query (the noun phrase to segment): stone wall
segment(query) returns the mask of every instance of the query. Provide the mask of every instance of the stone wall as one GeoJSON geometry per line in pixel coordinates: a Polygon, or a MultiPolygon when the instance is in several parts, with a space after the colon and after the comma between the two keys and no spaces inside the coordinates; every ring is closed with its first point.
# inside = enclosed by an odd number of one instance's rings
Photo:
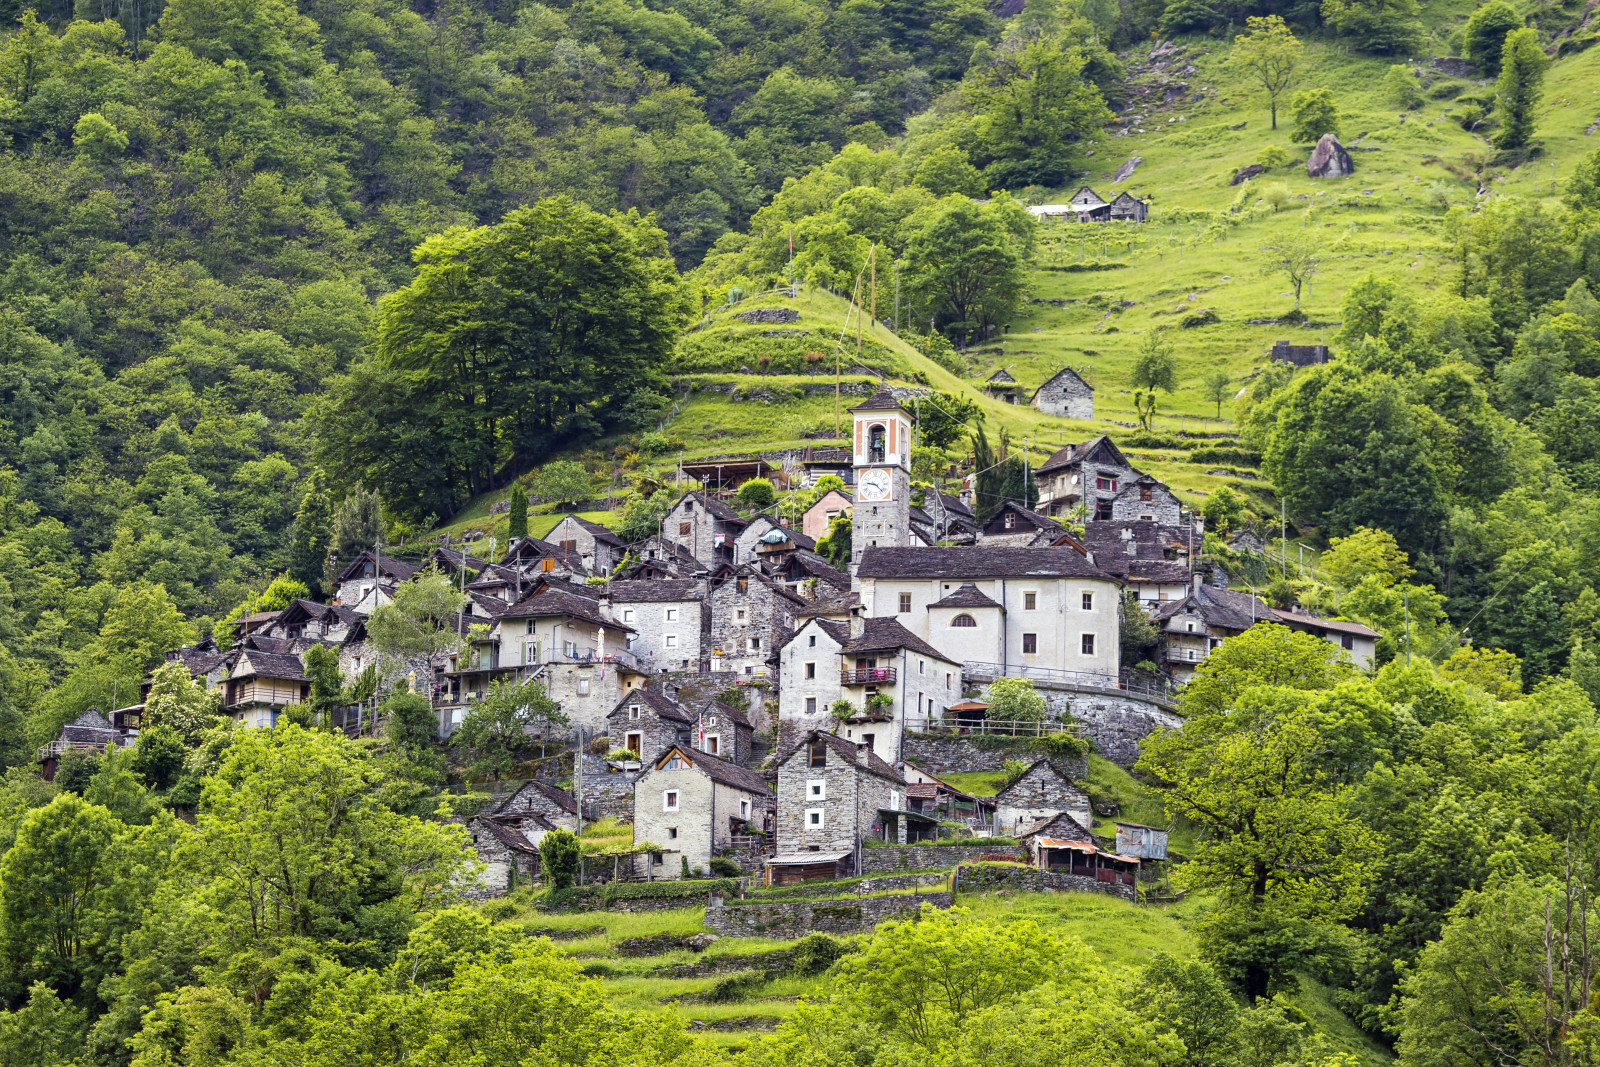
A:
{"type": "Polygon", "coordinates": [[[633,820],[633,784],[642,772],[612,770],[605,759],[586,752],[583,757],[583,805],[585,816],[591,819],[613,817],[625,823],[633,820]]]}
{"type": "Polygon", "coordinates": [[[717,906],[715,902],[706,910],[704,924],[708,930],[723,936],[742,936],[793,939],[815,932],[843,935],[868,932],[881,922],[893,919],[908,919],[918,914],[925,903],[941,910],[952,905],[951,892],[870,897],[858,900],[804,901],[717,906]]]}
{"type": "Polygon", "coordinates": [[[1016,854],[1021,850],[1019,845],[907,845],[863,849],[863,873],[868,874],[898,871],[947,869],[963,863],[971,863],[989,855],[1016,854]]]}
{"type": "Polygon", "coordinates": [[[741,573],[727,577],[715,585],[707,600],[710,622],[705,655],[713,658],[715,672],[729,671],[727,684],[734,684],[734,677],[767,677],[767,660],[780,639],[793,629],[796,603],[784,596],[765,578],[755,573],[741,573]]]}
{"type": "Polygon", "coordinates": [[[1137,902],[1136,886],[1119,883],[1099,882],[1093,878],[1017,865],[985,864],[962,866],[957,873],[957,891],[964,893],[1004,890],[1015,892],[1094,892],[1106,894],[1137,902]]]}
{"type": "Polygon", "coordinates": [[[1000,770],[1008,759],[1029,760],[1030,752],[1027,739],[1019,738],[1002,740],[997,738],[980,743],[966,737],[907,733],[903,743],[903,759],[932,775],[968,772],[1000,770]]]}
{"type": "Polygon", "coordinates": [[[1183,717],[1156,705],[1130,697],[1074,693],[1071,702],[1072,715],[1086,725],[1086,735],[1093,743],[1099,755],[1122,766],[1131,766],[1139,757],[1139,741],[1159,728],[1182,729],[1183,717]]]}
{"type": "Polygon", "coordinates": [[[783,853],[805,852],[814,846],[821,852],[842,852],[854,849],[858,836],[867,834],[877,817],[878,808],[891,807],[889,792],[896,787],[889,780],[866,772],[847,762],[838,752],[828,746],[824,768],[810,768],[805,748],[794,751],[779,769],[777,793],[776,852],[783,853]],[[821,808],[824,822],[820,828],[808,826],[807,810],[821,808]],[[824,794],[819,800],[810,788],[813,782],[822,782],[824,794]]]}

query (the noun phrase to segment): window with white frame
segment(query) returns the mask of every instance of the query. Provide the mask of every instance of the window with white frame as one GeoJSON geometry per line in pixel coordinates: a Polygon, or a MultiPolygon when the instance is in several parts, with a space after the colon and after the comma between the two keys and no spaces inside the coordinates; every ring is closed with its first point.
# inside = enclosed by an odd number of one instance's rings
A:
{"type": "Polygon", "coordinates": [[[820,829],[824,828],[824,811],[820,808],[812,808],[806,810],[806,820],[805,825],[807,829],[820,829]]]}
{"type": "Polygon", "coordinates": [[[632,623],[634,620],[634,609],[624,609],[622,613],[622,621],[625,623],[632,623]]]}
{"type": "Polygon", "coordinates": [[[678,790],[665,790],[663,794],[663,812],[677,812],[679,809],[680,794],[678,790]]]}
{"type": "Polygon", "coordinates": [[[666,621],[671,622],[678,621],[679,608],[666,608],[666,621]]]}
{"type": "Polygon", "coordinates": [[[590,681],[586,678],[578,680],[578,695],[583,696],[589,695],[590,691],[590,681]]]}
{"type": "Polygon", "coordinates": [[[1090,611],[1094,610],[1094,594],[1091,592],[1083,592],[1081,595],[1081,602],[1082,610],[1086,611],[1090,611]]]}
{"type": "Polygon", "coordinates": [[[807,780],[806,796],[808,800],[815,801],[821,801],[826,799],[826,780],[807,780]]]}
{"type": "Polygon", "coordinates": [[[678,635],[674,634],[667,634],[665,637],[665,647],[670,648],[674,648],[678,647],[678,635]]]}
{"type": "Polygon", "coordinates": [[[749,800],[740,800],[740,818],[748,818],[750,809],[749,800]]]}

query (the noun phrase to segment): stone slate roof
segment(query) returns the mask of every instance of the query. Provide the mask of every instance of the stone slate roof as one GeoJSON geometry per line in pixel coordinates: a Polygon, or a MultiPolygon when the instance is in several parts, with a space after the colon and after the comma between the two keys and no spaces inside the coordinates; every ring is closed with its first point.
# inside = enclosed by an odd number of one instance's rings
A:
{"type": "Polygon", "coordinates": [[[505,600],[469,590],[467,594],[472,604],[490,618],[496,619],[502,616],[510,609],[511,605],[505,600]]]}
{"type": "MultiPolygon", "coordinates": [[[[539,855],[538,847],[529,842],[518,826],[498,818],[480,817],[475,821],[505,846],[515,851],[533,855],[539,855]]],[[[543,829],[554,829],[553,825],[536,813],[528,813],[520,817],[534,821],[543,829]]]]}
{"type": "Polygon", "coordinates": [[[1096,446],[1103,444],[1116,464],[1133,469],[1131,464],[1108,436],[1102,435],[1079,444],[1066,446],[1055,453],[1036,469],[1036,473],[1041,475],[1054,470],[1068,467],[1083,461],[1094,451],[1096,446]]]}
{"type": "Polygon", "coordinates": [[[945,509],[950,512],[970,519],[975,517],[975,512],[958,497],[950,494],[940,493],[939,497],[945,509]]]}
{"type": "Polygon", "coordinates": [[[177,657],[189,671],[192,677],[199,677],[210,673],[217,668],[225,665],[230,667],[238,655],[237,651],[220,652],[212,648],[203,650],[192,646],[178,650],[177,657]]]}
{"type": "Polygon", "coordinates": [[[428,557],[430,561],[435,559],[453,568],[465,567],[480,572],[491,565],[488,561],[469,555],[463,551],[446,546],[438,546],[428,557]]]}
{"type": "MultiPolygon", "coordinates": [[[[379,560],[378,568],[380,575],[393,578],[400,581],[409,581],[421,569],[420,565],[405,562],[383,555],[379,560]]],[[[373,557],[371,551],[360,553],[341,573],[337,580],[341,582],[351,580],[356,576],[356,572],[363,563],[372,561],[373,557]]]]}
{"type": "Polygon", "coordinates": [[[850,641],[850,627],[847,622],[830,620],[813,617],[802,621],[797,619],[797,624],[794,630],[779,647],[784,647],[804,630],[808,625],[815,624],[842,646],[850,641]]]}
{"type": "Polygon", "coordinates": [[[813,552],[802,549],[798,549],[791,558],[792,564],[802,570],[808,575],[843,591],[850,591],[851,579],[847,573],[836,568],[823,557],[813,552]]]}
{"type": "Polygon", "coordinates": [[[864,402],[848,410],[852,411],[895,410],[903,410],[903,404],[896,396],[890,387],[885,385],[875,394],[864,402]]]}
{"type": "Polygon", "coordinates": [[[791,542],[800,549],[811,550],[815,548],[815,540],[807,536],[801,530],[785,526],[768,516],[763,515],[751,520],[749,526],[764,525],[768,531],[775,529],[782,531],[791,542]]]}
{"type": "Polygon", "coordinates": [[[580,526],[587,531],[597,540],[619,547],[623,546],[622,540],[608,528],[574,513],[570,513],[564,518],[573,520],[580,526]]]}
{"type": "Polygon", "coordinates": [[[674,748],[694,767],[700,770],[716,782],[760,796],[775,797],[775,793],[759,775],[745,768],[716,756],[680,745],[673,745],[661,753],[654,762],[657,767],[674,748]]]}
{"type": "Polygon", "coordinates": [[[701,599],[700,589],[701,583],[692,579],[659,579],[655,580],[620,580],[610,582],[606,589],[614,603],[639,603],[697,601],[701,599]]]}
{"type": "Polygon", "coordinates": [[[1079,383],[1092,395],[1095,390],[1074,371],[1069,366],[1057,372],[1040,385],[1034,392],[1033,397],[1037,398],[1040,391],[1060,379],[1066,377],[1079,383]]]}
{"type": "Polygon", "coordinates": [[[1069,776],[1064,774],[1047,758],[1042,758],[1035,761],[1015,782],[996,793],[994,798],[997,803],[1026,779],[1031,772],[1042,765],[1056,780],[1067,787],[1078,788],[1069,776]]]}
{"type": "Polygon", "coordinates": [[[1084,554],[1073,548],[1051,548],[978,546],[967,548],[929,548],[873,547],[864,550],[857,571],[859,578],[908,579],[969,579],[1041,577],[1093,578],[1116,581],[1114,577],[1090,563],[1084,554]]]}
{"type": "Polygon", "coordinates": [[[845,653],[907,649],[946,662],[951,662],[947,657],[905,628],[898,620],[891,617],[865,619],[861,634],[847,642],[841,651],[845,653]]]}
{"type": "Polygon", "coordinates": [[[537,780],[528,780],[499,804],[485,814],[490,817],[519,813],[522,809],[512,807],[513,803],[525,793],[536,793],[570,814],[576,815],[578,811],[577,803],[573,796],[549,783],[537,780]]]}
{"type": "Polygon", "coordinates": [[[855,743],[821,730],[808,733],[775,764],[780,765],[786,762],[813,740],[824,742],[839,756],[851,765],[902,786],[906,784],[902,776],[873,751],[868,749],[864,755],[855,743]]]}
{"type": "Polygon", "coordinates": [[[692,498],[703,507],[705,511],[716,520],[735,523],[741,526],[746,525],[746,521],[724,503],[702,491],[694,490],[685,493],[684,497],[680,498],[679,505],[685,500],[692,498]]]}
{"type": "Polygon", "coordinates": [[[1292,626],[1302,626],[1358,636],[1376,638],[1380,636],[1377,632],[1358,622],[1325,619],[1302,612],[1287,610],[1274,610],[1274,620],[1292,626]]]}
{"type": "Polygon", "coordinates": [[[753,729],[753,725],[740,710],[719,700],[710,700],[703,710],[707,713],[713,713],[726,717],[736,725],[753,729]]]}
{"type": "MultiPolygon", "coordinates": [[[[1007,501],[994,514],[985,525],[985,532],[996,533],[1006,533],[1001,516],[1008,512],[1016,514],[1023,522],[1037,530],[1061,530],[1065,527],[1058,521],[1028,508],[1016,501],[1007,501]]],[[[1011,529],[1018,530],[1024,528],[1015,524],[1011,529]]]]}
{"type": "Polygon", "coordinates": [[[259,677],[295,681],[307,681],[301,660],[298,655],[265,652],[255,648],[244,651],[232,677],[237,678],[259,677]]]}
{"type": "Polygon", "coordinates": [[[1002,367],[989,376],[986,380],[991,383],[1010,384],[1014,384],[1016,380],[1009,373],[1009,367],[1002,367]]]}
{"type": "Polygon", "coordinates": [[[62,728],[57,740],[72,742],[104,743],[115,743],[122,734],[97,708],[90,708],[62,728]]]}
{"type": "Polygon", "coordinates": [[[1196,610],[1206,626],[1243,631],[1255,623],[1279,621],[1274,611],[1268,605],[1249,594],[1203,585],[1198,590],[1181,600],[1167,602],[1158,609],[1156,618],[1162,622],[1189,610],[1196,610]]]}
{"type": "Polygon", "coordinates": [[[622,698],[610,714],[615,715],[624,710],[630,705],[637,702],[646,704],[662,718],[679,723],[691,723],[693,718],[686,709],[663,694],[649,687],[631,691],[622,698]]]}
{"type": "Polygon", "coordinates": [[[1061,838],[1094,843],[1095,836],[1090,829],[1085,827],[1070,814],[1063,812],[1042,819],[1030,826],[1018,832],[1017,837],[1022,840],[1042,834],[1054,838],[1061,838]]]}
{"type": "Polygon", "coordinates": [[[969,582],[961,585],[953,592],[928,607],[932,608],[977,608],[1000,607],[998,603],[969,582]]]}
{"type": "Polygon", "coordinates": [[[599,612],[597,602],[551,586],[547,586],[512,606],[500,617],[505,618],[525,618],[564,615],[579,619],[601,627],[630,632],[637,632],[634,628],[602,616],[599,612]]]}

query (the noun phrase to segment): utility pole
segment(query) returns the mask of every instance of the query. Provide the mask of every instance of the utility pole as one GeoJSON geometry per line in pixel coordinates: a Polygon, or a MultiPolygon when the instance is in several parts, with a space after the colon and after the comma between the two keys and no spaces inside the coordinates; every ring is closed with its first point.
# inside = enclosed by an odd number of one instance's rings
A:
{"type": "Polygon", "coordinates": [[[1411,664],[1411,649],[1409,637],[1409,588],[1407,587],[1403,594],[1403,600],[1405,615],[1405,630],[1406,660],[1408,669],[1411,664]]]}
{"type": "Polygon", "coordinates": [[[895,268],[895,298],[894,331],[897,336],[899,335],[900,291],[900,264],[896,261],[895,268]]]}
{"type": "Polygon", "coordinates": [[[1286,547],[1286,502],[1280,497],[1280,534],[1283,577],[1287,580],[1286,547]]]}
{"type": "Polygon", "coordinates": [[[869,254],[870,276],[870,290],[871,314],[876,326],[877,319],[876,316],[876,293],[875,270],[875,251],[876,247],[875,242],[871,247],[869,254]]]}

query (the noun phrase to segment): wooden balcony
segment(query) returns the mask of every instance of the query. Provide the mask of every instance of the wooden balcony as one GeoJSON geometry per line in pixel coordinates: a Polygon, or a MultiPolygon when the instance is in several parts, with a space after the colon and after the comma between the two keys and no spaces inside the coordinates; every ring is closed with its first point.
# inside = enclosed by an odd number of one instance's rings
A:
{"type": "Polygon", "coordinates": [[[841,686],[894,685],[897,680],[897,667],[887,667],[844,669],[841,673],[841,686]]]}

